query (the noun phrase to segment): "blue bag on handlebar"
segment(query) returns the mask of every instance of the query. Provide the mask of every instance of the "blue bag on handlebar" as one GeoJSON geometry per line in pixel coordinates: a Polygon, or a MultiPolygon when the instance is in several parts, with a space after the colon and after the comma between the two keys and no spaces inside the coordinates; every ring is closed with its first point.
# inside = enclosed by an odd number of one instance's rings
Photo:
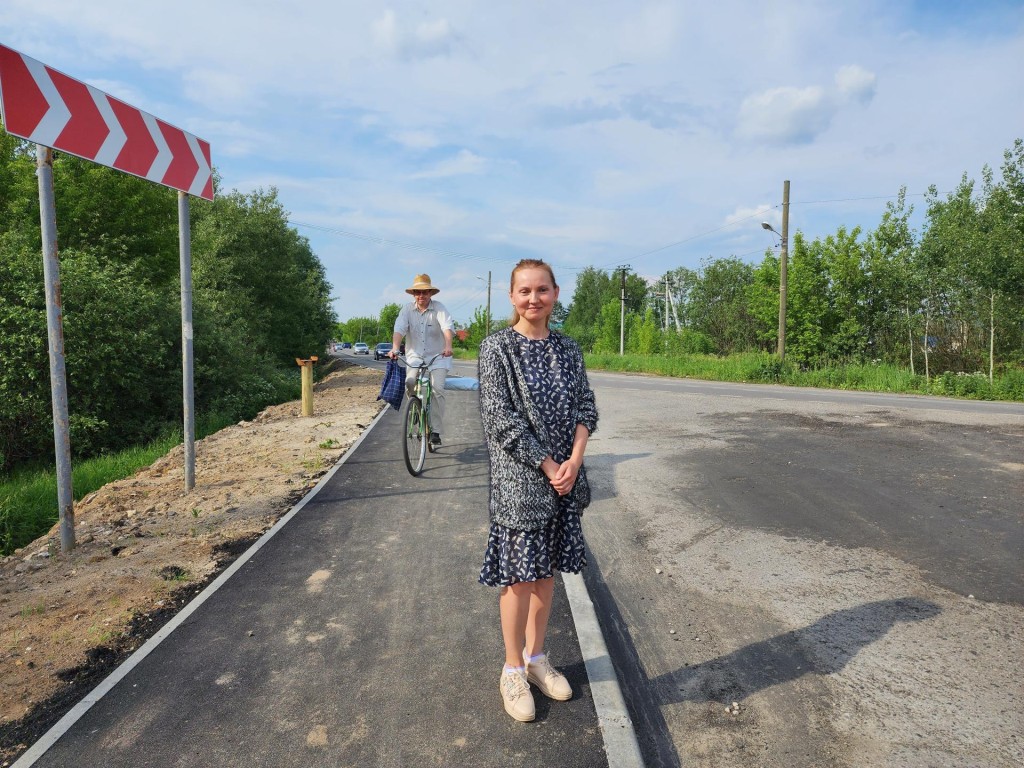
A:
{"type": "Polygon", "coordinates": [[[398,364],[396,360],[388,359],[386,366],[385,376],[377,400],[383,400],[399,411],[405,392],[405,368],[398,364]]]}

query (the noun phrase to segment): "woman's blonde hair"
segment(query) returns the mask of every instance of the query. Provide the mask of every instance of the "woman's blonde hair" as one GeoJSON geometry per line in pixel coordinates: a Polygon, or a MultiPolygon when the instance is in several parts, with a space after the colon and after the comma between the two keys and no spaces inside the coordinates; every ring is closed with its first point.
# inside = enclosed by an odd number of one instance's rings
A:
{"type": "MultiPolygon", "coordinates": [[[[542,260],[538,259],[521,259],[512,270],[510,281],[510,294],[514,291],[515,277],[517,272],[524,269],[543,269],[547,271],[551,279],[552,285],[557,290],[558,285],[551,266],[542,260]]],[[[520,318],[518,311],[514,309],[509,323],[510,327],[515,325],[520,318]]],[[[547,328],[550,319],[550,315],[545,320],[545,324],[547,328]]]]}

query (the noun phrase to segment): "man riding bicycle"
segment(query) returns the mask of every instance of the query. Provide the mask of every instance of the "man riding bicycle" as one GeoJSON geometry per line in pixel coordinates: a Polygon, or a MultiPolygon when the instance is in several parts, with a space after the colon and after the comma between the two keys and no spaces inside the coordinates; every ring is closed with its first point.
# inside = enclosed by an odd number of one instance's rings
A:
{"type": "Polygon", "coordinates": [[[408,363],[406,383],[407,391],[411,397],[414,392],[418,364],[438,356],[430,367],[430,373],[433,396],[430,409],[431,445],[440,447],[445,407],[445,381],[447,372],[451,367],[453,324],[452,317],[444,305],[431,298],[441,290],[432,285],[428,274],[420,274],[415,277],[413,285],[405,291],[414,297],[414,301],[403,306],[395,323],[390,358],[397,358],[403,337],[405,338],[405,353],[408,363]]]}

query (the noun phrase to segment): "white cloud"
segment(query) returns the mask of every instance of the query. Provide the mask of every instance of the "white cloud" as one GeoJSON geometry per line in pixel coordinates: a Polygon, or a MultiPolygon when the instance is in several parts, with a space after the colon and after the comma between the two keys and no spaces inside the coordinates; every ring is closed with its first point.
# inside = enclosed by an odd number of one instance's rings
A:
{"type": "Polygon", "coordinates": [[[751,226],[758,225],[762,221],[768,221],[772,223],[773,219],[778,218],[779,214],[773,211],[774,206],[763,203],[753,207],[740,207],[736,209],[730,214],[726,216],[724,222],[726,227],[739,224],[746,224],[752,221],[755,223],[751,226]]]}
{"type": "Polygon", "coordinates": [[[788,86],[778,87],[747,97],[740,106],[736,133],[741,137],[775,145],[811,143],[827,130],[845,103],[852,102],[865,106],[874,98],[876,78],[874,74],[857,65],[848,65],[839,69],[835,76],[835,91],[829,91],[820,86],[796,87],[788,86]]]}
{"type": "Polygon", "coordinates": [[[443,178],[457,176],[482,174],[489,164],[486,159],[464,148],[454,157],[439,162],[431,169],[410,175],[411,179],[443,178]]]}
{"type": "Polygon", "coordinates": [[[185,95],[193,101],[214,111],[230,114],[242,111],[250,111],[260,106],[260,99],[256,96],[252,78],[241,73],[203,68],[190,70],[184,77],[185,95]]]}
{"type": "Polygon", "coordinates": [[[431,149],[439,145],[439,140],[432,134],[425,131],[405,130],[403,131],[396,131],[391,134],[392,139],[403,146],[412,149],[431,149]]]}
{"type": "Polygon", "coordinates": [[[412,61],[450,55],[456,37],[449,23],[445,18],[421,22],[412,30],[403,30],[394,11],[389,8],[383,15],[372,23],[371,30],[376,43],[387,52],[408,61],[412,61]]]}
{"type": "Polygon", "coordinates": [[[548,225],[538,224],[518,224],[509,226],[509,230],[529,235],[543,239],[557,239],[573,241],[599,241],[607,238],[608,233],[606,228],[599,225],[580,223],[575,224],[548,225]]]}
{"type": "Polygon", "coordinates": [[[738,130],[740,136],[773,144],[808,143],[827,128],[834,114],[834,108],[823,89],[815,85],[806,88],[780,87],[771,89],[763,93],[746,98],[740,106],[738,130]]]}
{"type": "Polygon", "coordinates": [[[658,57],[669,53],[679,40],[678,20],[679,8],[675,3],[662,2],[636,8],[624,25],[621,33],[622,43],[627,54],[636,57],[658,57]]]}
{"type": "Polygon", "coordinates": [[[847,65],[839,69],[835,77],[836,86],[841,94],[863,104],[870,102],[874,96],[876,88],[876,75],[857,65],[847,65]]]}
{"type": "Polygon", "coordinates": [[[214,163],[218,164],[218,158],[223,157],[243,158],[260,153],[262,149],[274,143],[274,137],[238,120],[226,121],[200,119],[192,122],[190,128],[198,136],[207,140],[212,136],[216,136],[214,163]]]}
{"type": "Polygon", "coordinates": [[[378,44],[389,52],[393,52],[397,50],[398,46],[398,35],[395,12],[389,9],[385,11],[382,17],[374,21],[371,28],[374,39],[378,44]]]}

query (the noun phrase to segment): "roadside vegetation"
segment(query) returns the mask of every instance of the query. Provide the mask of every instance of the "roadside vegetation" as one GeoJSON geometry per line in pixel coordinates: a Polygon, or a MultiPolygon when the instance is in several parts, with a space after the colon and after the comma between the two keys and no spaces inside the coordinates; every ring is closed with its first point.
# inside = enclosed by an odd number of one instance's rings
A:
{"type": "MultiPolygon", "coordinates": [[[[798,231],[790,237],[787,266],[786,343],[783,361],[777,355],[781,248],[769,248],[757,264],[734,256],[705,260],[698,269],[677,267],[650,281],[630,270],[611,272],[591,267],[579,271],[569,304],[555,306],[554,325],[580,342],[591,368],[742,382],[768,382],[804,386],[1024,401],[1024,141],[1018,140],[1005,153],[999,175],[984,167],[979,185],[965,174],[956,189],[943,197],[932,187],[925,196],[924,223],[919,232],[911,227],[913,209],[903,192],[889,203],[875,230],[845,229],[811,240],[798,231]],[[625,322],[622,328],[620,294],[625,289],[625,322]]],[[[485,311],[478,307],[456,354],[472,358],[486,330],[485,311]]],[[[562,299],[570,297],[570,286],[562,285],[562,299]]],[[[500,319],[490,325],[492,331],[504,324],[500,319]]]]}
{"type": "MultiPolygon", "coordinates": [[[[159,185],[57,152],[53,170],[60,263],[65,355],[75,493],[80,496],[143,465],[172,445],[182,420],[182,362],[178,225],[176,193],[159,185]]],[[[191,212],[196,425],[227,423],[250,417],[268,405],[299,397],[300,380],[295,358],[320,354],[337,322],[330,305],[331,287],[307,240],[292,230],[274,189],[244,194],[218,189],[215,201],[192,200],[191,212]]],[[[0,131],[0,554],[5,554],[46,530],[57,517],[55,496],[39,467],[53,466],[53,439],[46,315],[35,157],[29,145],[0,131]]]]}
{"type": "Polygon", "coordinates": [[[747,383],[774,383],[794,386],[909,394],[931,395],[986,400],[1005,400],[1024,401],[1024,369],[1011,370],[997,375],[991,383],[984,373],[967,374],[950,372],[928,378],[919,374],[912,374],[905,368],[883,364],[847,364],[815,369],[802,369],[794,363],[780,363],[778,357],[769,353],[738,353],[724,357],[705,355],[671,356],[605,353],[586,355],[587,367],[593,370],[619,371],[708,380],[747,383]]]}
{"type": "MultiPolygon", "coordinates": [[[[0,478],[0,554],[5,554],[45,533],[55,522],[55,512],[58,508],[56,476],[51,463],[45,467],[33,468],[23,466],[0,478]]],[[[182,442],[181,428],[170,430],[148,443],[123,449],[119,451],[75,462],[72,471],[73,498],[78,501],[109,483],[135,474],[138,470],[150,465],[182,442]]],[[[231,424],[234,420],[222,415],[197,419],[195,436],[200,439],[231,424]]]]}

